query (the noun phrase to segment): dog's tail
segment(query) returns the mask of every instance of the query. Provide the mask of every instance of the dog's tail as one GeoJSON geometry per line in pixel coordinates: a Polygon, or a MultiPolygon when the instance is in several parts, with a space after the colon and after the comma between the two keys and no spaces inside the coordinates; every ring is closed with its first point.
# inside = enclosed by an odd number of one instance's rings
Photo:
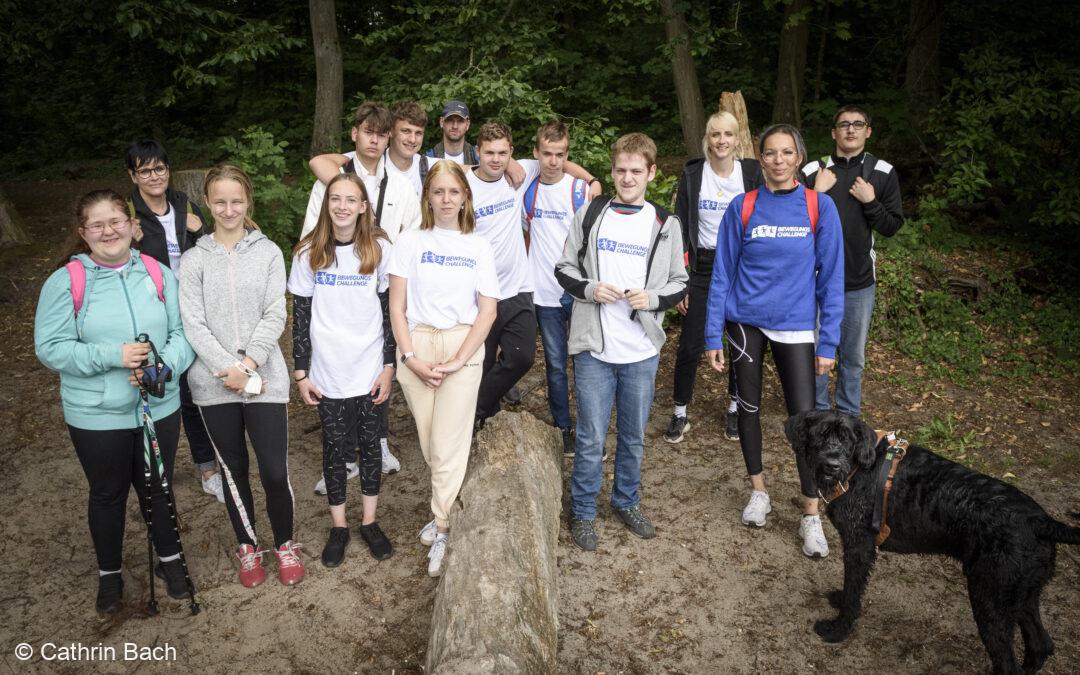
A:
{"type": "MultiPolygon", "coordinates": [[[[1035,530],[1039,538],[1060,543],[1080,545],[1080,527],[1073,527],[1060,522],[1047,515],[1042,521],[1037,524],[1035,530]]],[[[1077,512],[1068,514],[1074,518],[1080,516],[1077,512]]]]}

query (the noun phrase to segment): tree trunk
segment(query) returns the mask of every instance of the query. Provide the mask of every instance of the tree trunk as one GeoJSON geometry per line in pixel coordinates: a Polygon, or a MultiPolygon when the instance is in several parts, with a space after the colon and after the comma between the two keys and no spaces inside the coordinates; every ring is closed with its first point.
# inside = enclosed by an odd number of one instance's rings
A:
{"type": "Polygon", "coordinates": [[[316,65],[316,86],[315,109],[311,145],[312,156],[329,151],[338,151],[341,143],[343,99],[343,74],[342,53],[338,37],[335,4],[334,0],[308,0],[316,65]]]}
{"type": "Polygon", "coordinates": [[[810,7],[810,0],[786,0],[783,26],[780,37],[776,90],[772,118],[774,123],[789,123],[797,126],[801,124],[801,104],[806,65],[806,55],[808,36],[808,24],[807,17],[810,7]]]}
{"type": "Polygon", "coordinates": [[[206,209],[206,205],[204,197],[204,182],[209,169],[192,169],[172,172],[170,183],[172,188],[183,192],[203,210],[203,216],[209,219],[210,215],[206,209]]]}
{"type": "Polygon", "coordinates": [[[683,15],[674,5],[675,0],[660,0],[661,9],[665,19],[665,30],[668,41],[672,48],[672,70],[677,97],[684,143],[689,157],[693,158],[702,157],[701,141],[704,135],[705,121],[702,99],[694,61],[691,53],[689,41],[689,30],[683,15]]]}
{"type": "Polygon", "coordinates": [[[828,19],[830,4],[825,4],[823,10],[822,25],[819,39],[814,86],[814,104],[820,102],[822,91],[824,63],[828,33],[829,29],[828,19]]]}
{"type": "Polygon", "coordinates": [[[30,243],[30,239],[26,233],[23,221],[13,204],[0,187],[0,248],[15,245],[22,245],[30,243]]]}
{"type": "Polygon", "coordinates": [[[561,438],[556,430],[527,413],[504,412],[490,419],[478,436],[460,497],[463,508],[451,512],[450,545],[435,598],[425,672],[442,674],[507,673],[557,673],[557,551],[562,490],[561,463],[561,438]]]}
{"type": "Polygon", "coordinates": [[[733,92],[722,92],[720,100],[720,110],[728,112],[735,117],[739,125],[739,150],[738,154],[739,158],[758,158],[757,148],[753,140],[744,99],[740,91],[733,92]]]}
{"type": "Polygon", "coordinates": [[[941,0],[912,0],[909,25],[909,47],[904,85],[905,93],[912,113],[919,122],[926,120],[929,110],[939,101],[939,48],[942,19],[941,0]]]}

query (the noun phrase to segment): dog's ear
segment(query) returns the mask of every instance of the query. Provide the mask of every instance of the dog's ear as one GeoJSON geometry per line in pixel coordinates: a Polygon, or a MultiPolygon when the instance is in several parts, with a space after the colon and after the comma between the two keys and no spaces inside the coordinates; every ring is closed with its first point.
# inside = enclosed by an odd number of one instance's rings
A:
{"type": "Polygon", "coordinates": [[[813,410],[798,413],[788,418],[784,426],[785,435],[794,449],[798,450],[804,448],[807,443],[809,435],[809,430],[818,420],[821,416],[822,411],[813,410]]]}
{"type": "Polygon", "coordinates": [[[856,462],[864,468],[870,468],[875,464],[876,456],[877,434],[869,425],[859,418],[854,418],[853,422],[855,438],[853,453],[856,462]]]}

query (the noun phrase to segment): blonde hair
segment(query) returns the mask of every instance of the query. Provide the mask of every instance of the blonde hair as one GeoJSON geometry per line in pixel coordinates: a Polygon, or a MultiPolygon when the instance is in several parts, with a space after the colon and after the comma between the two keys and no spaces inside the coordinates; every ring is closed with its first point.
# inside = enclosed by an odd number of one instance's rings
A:
{"type": "Polygon", "coordinates": [[[443,159],[435,162],[430,168],[423,185],[422,200],[422,217],[420,230],[432,230],[435,226],[434,213],[430,203],[430,191],[433,180],[440,175],[449,174],[458,184],[464,195],[463,207],[458,215],[458,224],[460,231],[464,234],[471,234],[475,228],[475,221],[471,191],[463,169],[455,162],[443,159]]]}
{"type": "Polygon", "coordinates": [[[710,154],[709,138],[713,130],[717,128],[726,128],[730,130],[734,133],[736,141],[736,151],[735,155],[736,159],[741,159],[742,155],[743,149],[739,140],[740,126],[736,117],[728,111],[718,111],[708,118],[702,142],[702,148],[704,157],[708,158],[710,154]]]}
{"type": "Polygon", "coordinates": [[[360,261],[359,274],[372,274],[377,268],[381,260],[382,252],[378,239],[390,240],[388,235],[374,223],[367,191],[361,179],[353,173],[346,173],[335,176],[327,186],[322,203],[318,220],[314,228],[297,243],[292,254],[297,255],[305,249],[309,251],[309,264],[313,272],[330,267],[336,259],[336,247],[332,220],[330,216],[329,205],[331,190],[335,184],[345,181],[354,184],[359,190],[362,202],[367,203],[368,207],[358,216],[352,239],[354,251],[360,261]]]}
{"type": "Polygon", "coordinates": [[[620,136],[612,146],[611,163],[614,170],[616,157],[620,154],[637,155],[643,157],[648,168],[654,166],[656,162],[657,150],[655,142],[644,133],[634,132],[620,136]]]}
{"type": "Polygon", "coordinates": [[[242,169],[232,164],[223,163],[215,166],[208,171],[204,183],[203,192],[206,203],[210,204],[209,192],[211,185],[216,182],[224,180],[233,180],[240,184],[245,194],[248,204],[244,219],[244,227],[256,230],[260,229],[252,218],[254,204],[252,183],[250,179],[242,169]]]}

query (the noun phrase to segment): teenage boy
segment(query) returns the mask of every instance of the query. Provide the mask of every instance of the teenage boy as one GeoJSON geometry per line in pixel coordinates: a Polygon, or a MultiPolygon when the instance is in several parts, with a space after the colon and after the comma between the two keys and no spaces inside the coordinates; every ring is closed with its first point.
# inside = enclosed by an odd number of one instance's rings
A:
{"type": "Polygon", "coordinates": [[[419,154],[422,145],[424,133],[428,120],[427,114],[417,101],[404,101],[394,104],[390,109],[393,120],[389,143],[386,153],[385,165],[388,171],[398,174],[410,181],[419,200],[422,194],[422,186],[429,168],[429,156],[419,154]]]}
{"type": "Polygon", "coordinates": [[[479,163],[477,147],[470,144],[465,140],[465,135],[470,126],[470,117],[469,110],[464,102],[457,100],[449,100],[444,106],[438,122],[443,131],[442,140],[426,153],[429,157],[448,159],[464,165],[475,165],[479,163]]]}
{"type": "MultiPolygon", "coordinates": [[[[866,144],[872,132],[870,116],[863,108],[847,104],[835,113],[831,133],[836,144],[834,153],[829,158],[809,163],[803,169],[806,186],[831,196],[837,207],[843,230],[845,261],[845,306],[837,352],[838,370],[835,395],[836,409],[858,417],[861,405],[861,382],[864,365],[865,346],[875,301],[875,265],[874,232],[890,238],[903,224],[902,202],[897,174],[893,165],[866,152],[866,144]]],[[[816,378],[816,408],[830,409],[829,377],[826,373],[816,378]]]]}
{"type": "Polygon", "coordinates": [[[679,219],[645,200],[647,185],[655,178],[656,145],[647,135],[634,132],[620,137],[612,147],[612,174],[617,195],[614,200],[599,198],[576,214],[555,273],[560,285],[574,297],[568,349],[574,360],[577,407],[576,449],[571,480],[571,535],[577,547],[595,551],[599,538],[595,528],[596,504],[602,481],[602,455],[613,403],[616,409],[617,435],[614,481],[611,498],[613,510],[633,534],[646,539],[655,537],[655,529],[640,507],[640,477],[645,431],[653,397],[660,350],[666,338],[661,322],[665,310],[676,305],[685,295],[688,276],[683,264],[683,249],[679,219]]]}
{"type": "MultiPolygon", "coordinates": [[[[399,173],[388,169],[385,154],[394,120],[390,110],[381,103],[368,101],[360,104],[354,114],[351,136],[355,147],[353,152],[342,154],[328,154],[316,156],[308,162],[317,179],[311,190],[302,236],[313,230],[318,219],[327,184],[337,173],[352,172],[363,180],[376,224],[387,233],[392,242],[400,231],[419,227],[421,218],[418,197],[410,180],[399,173]]],[[[397,473],[400,469],[400,462],[391,453],[388,442],[388,400],[383,406],[383,419],[381,433],[382,473],[397,473]]],[[[347,458],[348,479],[353,479],[360,475],[354,448],[351,456],[347,458]]],[[[321,478],[314,489],[319,494],[326,494],[325,480],[321,478]]]]}
{"type": "MultiPolygon", "coordinates": [[[[538,129],[532,159],[518,160],[527,173],[536,175],[525,187],[523,198],[522,225],[525,232],[535,312],[544,351],[549,411],[555,424],[562,431],[564,456],[572,456],[574,452],[568,396],[567,353],[568,326],[572,299],[559,284],[554,275],[554,268],[560,257],[575,213],[588,202],[590,183],[565,172],[570,140],[567,126],[559,120],[551,120],[538,129]]],[[[599,183],[598,179],[592,178],[592,183],[599,183]]]]}
{"type": "MultiPolygon", "coordinates": [[[[135,187],[128,201],[129,211],[138,218],[140,231],[139,248],[178,275],[182,253],[195,245],[196,240],[206,233],[205,220],[197,205],[184,193],[170,187],[170,168],[167,152],[157,140],[143,139],[133,143],[128,147],[125,160],[129,176],[135,187]]],[[[203,490],[225,503],[221,477],[217,469],[213,447],[198,408],[193,402],[185,371],[180,377],[181,417],[194,463],[199,471],[203,490]]]]}

